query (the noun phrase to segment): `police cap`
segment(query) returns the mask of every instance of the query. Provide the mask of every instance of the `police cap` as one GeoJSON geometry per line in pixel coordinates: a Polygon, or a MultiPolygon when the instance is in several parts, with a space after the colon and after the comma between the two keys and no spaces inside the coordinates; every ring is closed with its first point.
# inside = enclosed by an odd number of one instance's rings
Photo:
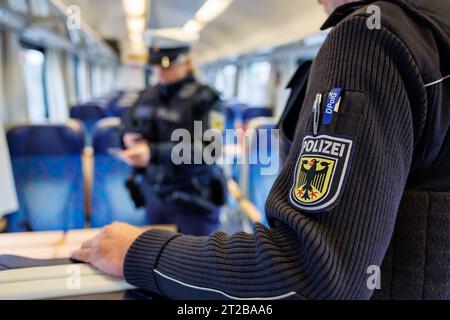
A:
{"type": "Polygon", "coordinates": [[[154,65],[159,65],[164,68],[169,68],[172,64],[177,63],[181,63],[186,61],[190,48],[187,46],[176,47],[172,48],[162,47],[157,47],[155,46],[150,48],[149,55],[149,64],[154,65]]]}

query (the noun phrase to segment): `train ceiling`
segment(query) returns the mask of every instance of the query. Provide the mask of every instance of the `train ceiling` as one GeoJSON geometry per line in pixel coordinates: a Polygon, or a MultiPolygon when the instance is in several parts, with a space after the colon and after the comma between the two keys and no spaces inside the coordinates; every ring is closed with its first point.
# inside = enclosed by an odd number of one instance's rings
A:
{"type": "MultiPolygon", "coordinates": [[[[208,23],[199,33],[199,38],[193,45],[196,60],[201,63],[245,53],[260,48],[275,46],[295,41],[318,31],[326,16],[317,0],[233,0],[221,15],[208,23]]],[[[118,38],[126,48],[127,42],[127,30],[126,17],[121,0],[62,0],[66,5],[75,4],[81,7],[83,20],[104,38],[118,38]]],[[[147,28],[151,29],[172,28],[182,28],[189,20],[194,18],[199,9],[203,6],[206,0],[147,0],[148,11],[147,18],[147,28]]]]}

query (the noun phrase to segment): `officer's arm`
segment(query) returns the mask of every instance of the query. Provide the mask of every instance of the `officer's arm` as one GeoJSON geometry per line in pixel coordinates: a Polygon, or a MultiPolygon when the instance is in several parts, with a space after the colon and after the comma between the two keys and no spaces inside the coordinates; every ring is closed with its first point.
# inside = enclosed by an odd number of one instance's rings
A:
{"type": "Polygon", "coordinates": [[[125,143],[124,138],[126,134],[131,132],[132,130],[132,120],[133,116],[132,109],[134,108],[128,108],[128,110],[121,115],[121,123],[118,129],[119,131],[120,142],[122,149],[126,149],[127,147],[125,143]]]}
{"type": "MultiPolygon", "coordinates": [[[[339,24],[330,34],[315,62],[292,149],[285,165],[272,190],[266,206],[266,213],[272,227],[268,229],[257,223],[254,234],[239,233],[232,236],[217,233],[209,237],[191,237],[159,231],[149,231],[136,240],[128,252],[125,262],[125,276],[129,283],[172,298],[258,298],[369,299],[374,289],[367,285],[373,266],[380,266],[391,238],[398,208],[411,166],[414,142],[413,123],[414,93],[423,94],[424,88],[416,66],[408,51],[398,39],[386,29],[368,31],[364,17],[353,17],[339,24]],[[320,126],[318,135],[326,134],[331,142],[341,142],[328,157],[334,168],[334,177],[327,176],[328,195],[315,194],[321,201],[302,199],[296,184],[297,169],[301,156],[302,143],[311,130],[306,121],[317,93],[325,92],[336,87],[344,87],[346,98],[340,108],[341,115],[334,114],[335,125],[327,128],[320,126]]],[[[319,144],[311,156],[324,160],[327,149],[318,154],[319,144]]],[[[326,137],[321,137],[318,141],[325,141],[326,137]]]]}

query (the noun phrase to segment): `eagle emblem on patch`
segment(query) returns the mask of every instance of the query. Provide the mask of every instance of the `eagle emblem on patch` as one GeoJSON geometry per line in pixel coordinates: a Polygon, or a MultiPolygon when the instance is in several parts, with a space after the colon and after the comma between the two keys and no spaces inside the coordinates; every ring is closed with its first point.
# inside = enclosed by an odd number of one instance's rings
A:
{"type": "Polygon", "coordinates": [[[325,135],[318,136],[306,136],[303,141],[301,152],[296,165],[294,181],[290,194],[291,203],[299,209],[312,212],[321,212],[331,209],[337,202],[342,192],[349,168],[349,164],[352,151],[353,141],[349,139],[325,135]]]}

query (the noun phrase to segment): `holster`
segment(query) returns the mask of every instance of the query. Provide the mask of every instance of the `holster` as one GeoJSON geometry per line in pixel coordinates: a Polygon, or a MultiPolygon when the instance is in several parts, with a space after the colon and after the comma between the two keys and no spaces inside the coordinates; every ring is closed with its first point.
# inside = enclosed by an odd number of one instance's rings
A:
{"type": "Polygon", "coordinates": [[[160,184],[153,189],[160,199],[164,202],[178,205],[180,206],[189,208],[200,213],[205,212],[210,212],[225,204],[227,200],[227,186],[225,177],[218,167],[215,167],[202,173],[188,176],[187,180],[162,186],[160,184]]]}
{"type": "Polygon", "coordinates": [[[137,209],[144,207],[145,207],[146,204],[145,197],[141,188],[140,182],[138,182],[137,177],[138,176],[134,173],[125,181],[125,186],[129,192],[131,198],[137,209]]]}

